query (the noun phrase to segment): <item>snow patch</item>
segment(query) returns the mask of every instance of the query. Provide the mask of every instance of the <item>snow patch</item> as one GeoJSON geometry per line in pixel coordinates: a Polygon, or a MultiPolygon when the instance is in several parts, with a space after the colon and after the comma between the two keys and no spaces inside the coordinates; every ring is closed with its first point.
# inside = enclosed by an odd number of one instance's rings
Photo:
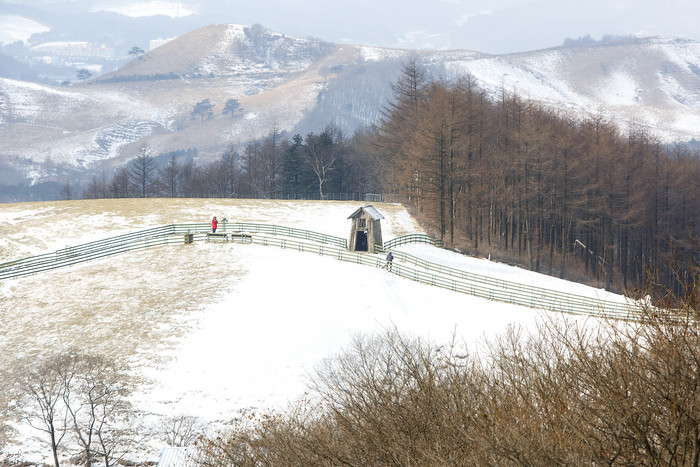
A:
{"type": "Polygon", "coordinates": [[[359,46],[358,49],[360,57],[364,60],[370,62],[381,61],[381,60],[402,58],[407,55],[407,51],[400,49],[392,49],[368,46],[359,46]]]}
{"type": "Polygon", "coordinates": [[[700,43],[687,41],[670,41],[665,40],[653,42],[651,46],[653,50],[657,50],[664,54],[670,62],[689,73],[697,75],[700,73],[700,43]]]}
{"type": "Polygon", "coordinates": [[[600,82],[596,87],[600,100],[606,103],[610,106],[632,106],[638,103],[639,96],[639,92],[637,84],[634,78],[627,73],[620,71],[611,73],[605,80],[600,82]]]}
{"type": "Polygon", "coordinates": [[[34,34],[50,31],[50,28],[33,20],[19,16],[9,15],[0,15],[0,43],[10,44],[17,41],[21,41],[25,42],[34,34]]]}

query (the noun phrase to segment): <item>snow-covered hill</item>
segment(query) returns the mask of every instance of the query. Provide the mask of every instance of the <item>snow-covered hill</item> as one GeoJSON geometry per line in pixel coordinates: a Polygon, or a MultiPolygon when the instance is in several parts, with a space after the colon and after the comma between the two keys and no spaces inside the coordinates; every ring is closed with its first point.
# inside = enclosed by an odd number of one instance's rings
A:
{"type": "MultiPolygon", "coordinates": [[[[538,318],[563,319],[531,309],[492,302],[399,278],[383,270],[338,261],[331,257],[265,246],[230,243],[183,244],[118,255],[78,266],[0,282],[0,363],[4,368],[20,360],[30,364],[41,354],[79,345],[129,363],[134,373],[147,379],[132,400],[143,412],[146,429],[155,432],[163,417],[185,414],[199,416],[213,426],[245,408],[280,407],[303,393],[307,377],[318,363],[348,345],[354,334],[371,334],[395,327],[404,334],[420,336],[438,345],[455,336],[473,347],[511,326],[533,326],[538,318]]],[[[231,220],[274,224],[307,229],[344,237],[351,231],[348,217],[362,204],[350,202],[136,199],[7,204],[0,205],[0,262],[168,223],[208,221],[214,215],[231,220]]],[[[467,257],[431,247],[410,245],[401,248],[435,262],[509,280],[598,297],[602,291],[481,259],[467,257]]],[[[410,233],[420,233],[420,228],[403,207],[393,204],[374,204],[383,215],[382,229],[385,240],[410,233]]],[[[49,463],[50,450],[33,437],[42,434],[22,425],[20,443],[11,449],[34,461],[49,463]]],[[[155,436],[128,457],[132,460],[156,460],[163,442],[155,436]]]]}
{"type": "Polygon", "coordinates": [[[578,115],[600,114],[624,128],[641,124],[665,143],[700,138],[700,43],[689,40],[654,38],[569,46],[517,54],[495,56],[471,51],[420,51],[331,44],[316,40],[291,38],[256,26],[212,25],[194,31],[138,57],[120,69],[89,82],[58,88],[0,78],[0,168],[18,169],[34,180],[60,179],[60,168],[101,174],[106,166],[122,163],[146,146],[152,154],[195,148],[204,160],[218,158],[227,147],[239,148],[250,139],[262,137],[273,128],[293,134],[319,130],[332,121],[349,134],[359,126],[378,121],[381,108],[391,97],[391,85],[406,60],[416,56],[432,76],[455,78],[469,72],[495,99],[504,89],[578,115]],[[206,98],[215,104],[213,118],[202,120],[190,116],[195,104],[206,98]],[[234,115],[221,113],[228,99],[238,99],[242,110],[234,115]]]}

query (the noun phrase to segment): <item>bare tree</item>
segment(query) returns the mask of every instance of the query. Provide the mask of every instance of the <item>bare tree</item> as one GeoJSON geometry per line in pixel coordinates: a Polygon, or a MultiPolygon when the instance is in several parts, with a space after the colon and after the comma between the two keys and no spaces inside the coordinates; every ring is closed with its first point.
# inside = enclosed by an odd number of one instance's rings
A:
{"type": "Polygon", "coordinates": [[[86,188],[83,193],[83,198],[88,199],[96,199],[105,198],[107,195],[107,189],[103,176],[103,180],[99,180],[97,177],[93,176],[91,181],[86,188]]]}
{"type": "Polygon", "coordinates": [[[322,200],[325,198],[326,185],[335,169],[336,163],[342,154],[344,140],[342,132],[338,129],[329,125],[321,134],[317,135],[310,133],[306,137],[303,155],[305,160],[317,178],[318,184],[319,195],[322,200]]]}
{"type": "Polygon", "coordinates": [[[257,141],[251,141],[245,146],[242,161],[243,168],[246,174],[245,180],[250,191],[254,194],[267,197],[271,197],[276,193],[279,175],[280,170],[282,166],[282,154],[284,150],[279,130],[273,125],[267,136],[261,140],[257,141]]]}
{"type": "Polygon", "coordinates": [[[210,181],[210,186],[215,194],[222,196],[229,197],[234,196],[237,186],[238,178],[240,173],[239,162],[240,156],[231,146],[221,157],[218,161],[214,162],[209,168],[207,179],[210,181]]]}
{"type": "Polygon", "coordinates": [[[130,192],[130,185],[131,187],[129,172],[128,167],[124,166],[116,170],[111,182],[109,186],[110,193],[112,197],[117,198],[123,198],[129,196],[130,192]]]}
{"type": "Polygon", "coordinates": [[[164,420],[163,425],[160,431],[161,439],[170,446],[183,447],[194,445],[195,441],[203,434],[206,426],[205,422],[200,417],[182,414],[177,416],[171,417],[164,420]]]}
{"type": "Polygon", "coordinates": [[[94,460],[101,458],[106,467],[110,466],[111,461],[123,454],[123,448],[128,446],[134,438],[129,426],[131,407],[127,399],[132,390],[132,386],[124,368],[114,362],[102,357],[94,355],[82,354],[78,358],[75,372],[63,395],[63,400],[68,410],[69,420],[75,438],[82,451],[84,463],[89,467],[94,460]]]}
{"type": "Polygon", "coordinates": [[[180,192],[180,187],[182,183],[182,167],[177,162],[175,153],[172,153],[170,158],[167,164],[158,170],[158,176],[160,183],[165,189],[168,197],[175,198],[180,192]]]}
{"type": "Polygon", "coordinates": [[[380,164],[384,186],[389,191],[405,194],[413,200],[420,190],[421,175],[413,157],[409,154],[417,141],[416,133],[419,128],[423,113],[426,107],[427,99],[427,91],[429,83],[424,68],[419,65],[418,59],[413,58],[404,64],[396,83],[392,85],[393,95],[393,100],[382,109],[382,120],[373,143],[381,153],[380,164]]]}
{"type": "Polygon", "coordinates": [[[70,181],[66,180],[63,184],[60,191],[60,199],[63,200],[71,200],[73,197],[73,187],[70,181]]]}
{"type": "Polygon", "coordinates": [[[64,401],[67,389],[75,375],[75,356],[68,354],[48,356],[36,366],[31,366],[22,370],[24,376],[20,383],[22,391],[27,398],[22,409],[23,419],[32,427],[45,433],[48,437],[54,460],[55,467],[59,467],[58,450],[69,428],[68,419],[68,411],[64,401]]]}
{"type": "Polygon", "coordinates": [[[143,198],[147,197],[153,186],[155,179],[154,172],[156,171],[154,158],[150,155],[146,146],[142,146],[136,158],[130,162],[129,177],[134,186],[138,187],[139,194],[143,198]]]}
{"type": "Polygon", "coordinates": [[[59,354],[46,356],[37,364],[29,365],[21,371],[24,375],[20,381],[23,403],[21,409],[22,417],[32,427],[47,434],[53,455],[55,467],[59,467],[58,450],[69,439],[78,445],[82,454],[81,458],[88,466],[100,458],[107,467],[115,460],[120,458],[132,445],[136,437],[130,405],[127,398],[134,387],[124,368],[112,361],[103,357],[87,354],[75,349],[70,349],[59,354]]]}

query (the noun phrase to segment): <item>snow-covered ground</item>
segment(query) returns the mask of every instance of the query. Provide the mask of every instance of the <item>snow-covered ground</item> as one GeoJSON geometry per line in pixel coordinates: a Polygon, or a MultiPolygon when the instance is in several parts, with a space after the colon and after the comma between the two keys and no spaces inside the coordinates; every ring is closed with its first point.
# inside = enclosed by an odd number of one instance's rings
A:
{"type": "MultiPolygon", "coordinates": [[[[492,302],[399,278],[384,270],[338,261],[330,257],[257,245],[198,243],[129,253],[55,271],[0,282],[0,360],[15,358],[31,359],[48,350],[55,350],[80,342],[93,342],[94,350],[129,361],[135,373],[150,380],[132,399],[137,408],[152,414],[149,424],[161,417],[191,414],[213,423],[226,420],[245,408],[281,407],[304,392],[308,376],[321,361],[348,345],[353,335],[375,333],[390,328],[439,344],[450,340],[453,334],[475,349],[485,339],[500,334],[510,326],[531,327],[546,314],[537,310],[492,302]]],[[[177,222],[207,222],[213,215],[235,221],[267,223],[307,229],[344,237],[350,233],[349,215],[364,202],[291,202],[236,200],[104,200],[0,205],[0,233],[6,245],[0,244],[0,262],[8,260],[3,251],[43,252],[127,232],[177,222]]],[[[598,297],[602,291],[504,265],[422,245],[407,245],[399,249],[430,260],[504,279],[598,297]]],[[[382,222],[384,240],[422,230],[400,205],[378,203],[374,205],[386,217],[382,222]]],[[[17,449],[33,461],[51,463],[47,447],[28,437],[40,434],[23,426],[24,441],[17,449]]],[[[155,461],[163,443],[154,438],[133,456],[155,461]]],[[[577,318],[582,324],[593,318],[577,318]]]]}

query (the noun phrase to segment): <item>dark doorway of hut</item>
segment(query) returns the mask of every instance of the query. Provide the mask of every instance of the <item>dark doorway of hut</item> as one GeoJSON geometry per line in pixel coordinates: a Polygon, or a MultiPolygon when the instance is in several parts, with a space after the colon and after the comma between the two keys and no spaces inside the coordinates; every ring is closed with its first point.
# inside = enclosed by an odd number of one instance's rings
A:
{"type": "Polygon", "coordinates": [[[365,231],[358,231],[356,235],[355,250],[356,251],[362,251],[367,252],[368,250],[368,245],[367,232],[365,231]]]}

